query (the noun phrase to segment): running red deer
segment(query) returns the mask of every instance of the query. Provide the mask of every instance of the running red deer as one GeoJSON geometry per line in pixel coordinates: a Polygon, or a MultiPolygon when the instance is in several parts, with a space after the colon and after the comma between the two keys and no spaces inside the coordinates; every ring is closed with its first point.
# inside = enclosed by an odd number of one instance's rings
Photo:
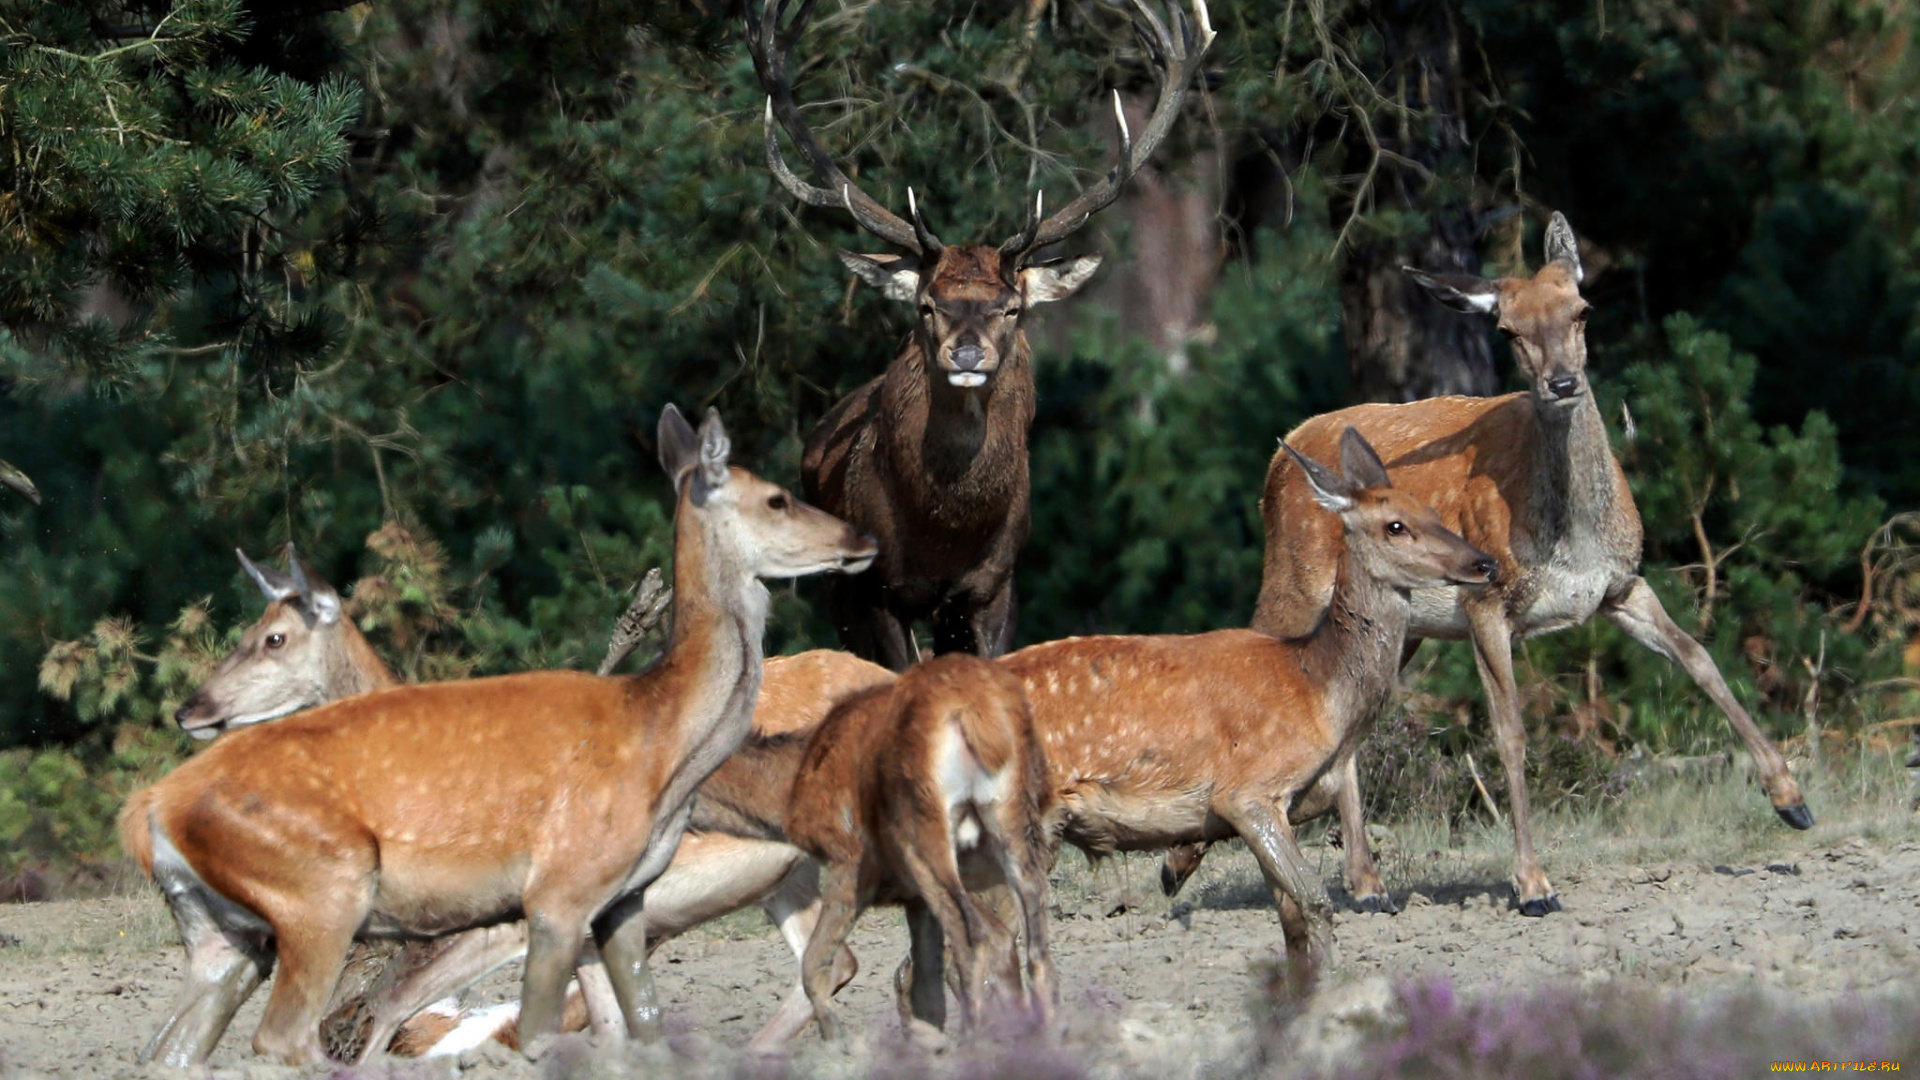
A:
{"type": "Polygon", "coordinates": [[[1182,636],[1094,636],[1029,646],[998,661],[1021,679],[1040,732],[1066,840],[1092,853],[1147,850],[1238,835],[1254,853],[1281,914],[1291,984],[1300,992],[1310,987],[1331,945],[1330,902],[1293,840],[1293,824],[1328,811],[1322,777],[1341,772],[1378,712],[1391,698],[1416,589],[1484,585],[1495,576],[1495,560],[1447,529],[1424,498],[1394,487],[1366,440],[1352,430],[1341,439],[1339,474],[1283,444],[1323,517],[1341,539],[1330,556],[1335,588],[1316,625],[1301,637],[1283,638],[1247,629],[1182,636]]]}
{"type": "Polygon", "coordinates": [[[1143,38],[1161,66],[1159,97],[1142,139],[1133,143],[1119,109],[1120,156],[1104,178],[1049,218],[1037,197],[1024,229],[1001,245],[944,246],[926,225],[909,191],[910,223],[893,214],[851,182],[811,132],[794,101],[786,64],[815,3],[805,0],[785,28],[786,0],[763,18],[748,4],[747,35],[757,75],[768,94],[765,149],[770,170],[788,192],[813,207],[845,207],[860,226],[911,254],[840,254],[850,270],[890,299],[916,305],[916,327],[884,373],[835,405],[808,437],[802,459],[806,497],[880,538],[881,552],[872,571],[835,584],[829,607],[846,649],[901,671],[918,656],[911,630],[916,619],[932,624],[934,651],[998,656],[1009,647],[1015,626],[1014,565],[1030,526],[1027,434],[1036,408],[1029,344],[1019,326],[1028,308],[1072,295],[1097,269],[1100,255],[1035,262],[1036,252],[1067,237],[1113,200],[1170,130],[1213,34],[1203,0],[1194,0],[1194,28],[1173,8],[1165,23],[1140,0],[1132,0],[1143,38]],[[782,158],[775,129],[777,119],[824,186],[816,187],[795,176],[782,158]]]}
{"type": "MultiPolygon", "coordinates": [[[[1582,275],[1576,239],[1564,216],[1555,212],[1546,231],[1546,264],[1533,276],[1496,279],[1406,271],[1437,298],[1457,310],[1494,316],[1532,389],[1495,398],[1445,397],[1404,404],[1365,404],[1312,418],[1288,435],[1286,444],[1308,454],[1328,452],[1344,430],[1358,429],[1384,453],[1396,486],[1433,505],[1446,525],[1498,559],[1500,573],[1493,589],[1440,589],[1415,593],[1409,638],[1471,639],[1508,782],[1515,839],[1514,883],[1519,911],[1540,917],[1561,907],[1533,851],[1525,776],[1525,733],[1512,666],[1513,640],[1583,624],[1598,612],[1644,646],[1679,664],[1722,711],[1747,747],[1776,813],[1793,828],[1810,828],[1814,821],[1782,756],[1733,695],[1706,650],[1674,623],[1639,572],[1643,529],[1626,478],[1612,453],[1598,405],[1588,388],[1584,329],[1589,307],[1578,291],[1582,275]]],[[[1335,588],[1340,531],[1309,505],[1315,494],[1277,454],[1267,476],[1262,503],[1267,539],[1263,584],[1252,627],[1271,634],[1300,633],[1320,616],[1335,588]]],[[[1348,853],[1347,882],[1358,899],[1386,898],[1370,856],[1356,777],[1350,763],[1322,780],[1320,797],[1337,802],[1348,853]]]]}
{"type": "Polygon", "coordinates": [[[762,672],[761,640],[769,597],[759,578],[864,569],[876,554],[872,539],[727,461],[730,448],[717,413],[710,412],[698,433],[670,406],[660,421],[660,460],[676,484],[675,553],[676,619],[666,657],[638,676],[613,678],[559,671],[396,688],[358,696],[226,737],[129,801],[121,822],[121,842],[165,891],[189,954],[187,991],[142,1057],[186,1065],[203,1061],[239,1006],[278,960],[280,970],[253,1046],[290,1063],[324,1061],[317,1025],[350,942],[360,936],[434,936],[526,916],[530,939],[522,999],[523,1048],[535,1057],[559,1030],[566,983],[590,927],[604,956],[627,1030],[637,1038],[656,1035],[660,1018],[646,959],[644,890],[665,868],[686,824],[693,790],[746,738],[762,672]]]}
{"type": "Polygon", "coordinates": [[[943,940],[952,948],[963,1027],[979,1023],[990,987],[1005,997],[1001,1004],[1049,1016],[1056,996],[1047,936],[1047,872],[1053,853],[1042,822],[1050,801],[1047,767],[1020,684],[1009,672],[976,657],[956,653],[917,664],[888,686],[873,689],[838,706],[814,735],[794,777],[786,824],[789,840],[822,861],[820,916],[802,962],[802,978],[823,1038],[841,1036],[830,1000],[838,985],[833,964],[861,911],[877,903],[904,903],[916,954],[928,969],[915,992],[914,1013],[938,1027],[945,1019],[939,967],[943,940]],[[974,899],[977,890],[1005,885],[1028,938],[1025,993],[1011,930],[974,899]]]}
{"type": "MultiPolygon", "coordinates": [[[[695,926],[758,902],[800,959],[817,913],[817,867],[803,852],[779,840],[789,788],[802,741],[840,700],[892,679],[892,672],[846,653],[818,650],[767,660],[753,719],[753,736],[696,791],[690,827],[666,872],[647,891],[649,950],[695,926]],[[722,815],[702,812],[709,805],[729,808],[722,815]]],[[[176,715],[185,728],[203,736],[287,715],[397,680],[349,620],[341,618],[338,594],[288,547],[288,574],[260,567],[237,551],[242,565],[270,602],[267,609],[176,715]]],[[[444,998],[526,952],[525,923],[513,923],[407,944],[398,956],[379,954],[349,964],[350,973],[367,975],[369,993],[335,992],[342,1005],[322,1024],[331,1048],[358,1045],[361,1061],[382,1048],[401,1057],[456,1053],[491,1038],[518,1047],[518,1003],[466,1011],[444,998]],[[398,974],[362,970],[384,961],[399,965],[398,974]]],[[[650,572],[633,609],[622,617],[600,674],[607,674],[668,614],[671,591],[659,588],[658,570],[650,572]]],[[[793,992],[751,1043],[758,1051],[775,1049],[811,1022],[811,1007],[796,977],[793,992]]],[[[587,963],[582,982],[595,988],[592,1005],[570,990],[564,1027],[574,1031],[597,1013],[618,1014],[605,1006],[612,987],[587,963]]],[[[849,953],[842,961],[843,981],[855,970],[849,953]]]]}

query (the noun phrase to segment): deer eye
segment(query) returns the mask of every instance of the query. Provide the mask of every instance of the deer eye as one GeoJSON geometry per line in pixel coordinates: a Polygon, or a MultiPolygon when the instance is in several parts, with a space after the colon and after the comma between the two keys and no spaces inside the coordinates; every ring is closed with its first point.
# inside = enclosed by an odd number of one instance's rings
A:
{"type": "Polygon", "coordinates": [[[1387,535],[1396,537],[1408,535],[1408,530],[1402,521],[1393,521],[1387,524],[1386,529],[1387,535]]]}
{"type": "Polygon", "coordinates": [[[1505,325],[1501,325],[1496,328],[1502,336],[1509,341],[1515,340],[1519,337],[1519,333],[1514,329],[1505,325]]]}
{"type": "Polygon", "coordinates": [[[1574,314],[1572,321],[1576,325],[1583,325],[1586,323],[1591,307],[1584,307],[1574,314]]]}
{"type": "Polygon", "coordinates": [[[1019,306],[1012,306],[1002,310],[999,314],[1001,317],[1011,319],[1016,318],[1021,314],[1022,310],[1019,306]]]}
{"type": "Polygon", "coordinates": [[[269,649],[278,649],[285,645],[286,639],[285,635],[280,633],[274,633],[267,636],[265,640],[265,646],[269,649]]]}
{"type": "Polygon", "coordinates": [[[790,505],[790,501],[788,497],[785,493],[779,493],[774,495],[767,500],[767,506],[771,509],[777,511],[784,511],[788,509],[790,505]]]}
{"type": "Polygon", "coordinates": [[[920,313],[923,318],[927,319],[931,319],[935,312],[933,307],[929,304],[922,304],[920,307],[920,313]]]}

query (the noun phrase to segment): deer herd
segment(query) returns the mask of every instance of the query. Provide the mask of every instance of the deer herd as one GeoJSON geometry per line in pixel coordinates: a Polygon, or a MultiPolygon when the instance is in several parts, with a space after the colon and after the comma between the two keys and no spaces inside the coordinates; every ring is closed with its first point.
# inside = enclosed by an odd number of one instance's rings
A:
{"type": "Polygon", "coordinates": [[[1442,304],[1495,319],[1531,389],[1500,397],[1357,406],[1308,420],[1283,439],[1264,480],[1265,565],[1252,627],[1188,635],[1077,637],[1009,651],[1015,631],[1014,563],[1030,532],[1027,437],[1036,399],[1023,313],[1079,289],[1101,257],[1038,258],[1109,204],[1172,128],[1213,36],[1203,0],[1186,13],[1128,0],[1160,88],[1151,118],[1136,141],[1118,109],[1118,157],[1103,178],[1050,217],[1037,196],[1021,231],[1000,245],[942,245],[911,194],[904,221],[854,185],[810,132],[793,97],[787,64],[816,0],[746,16],[748,49],[767,97],[766,161],[781,187],[809,206],[838,207],[900,252],[840,256],[854,275],[918,311],[912,334],[882,374],[831,408],[806,441],[801,474],[809,504],[736,465],[716,411],[695,428],[671,405],[659,418],[658,457],[676,492],[671,630],[664,655],[636,676],[554,671],[402,686],[343,611],[342,598],[289,550],[284,574],[239,557],[269,606],[176,717],[207,748],[125,805],[121,842],[164,893],[186,949],[186,988],[141,1060],[203,1063],[248,995],[275,974],[253,1049],[295,1064],[351,1055],[452,1053],[494,1038],[536,1056],[566,1030],[652,1040],[663,1024],[648,955],[664,939],[750,904],[761,904],[797,958],[793,989],[752,1045],[775,1050],[813,1022],[828,1039],[843,1031],[831,1001],[857,969],[847,933],[864,907],[901,905],[911,946],[896,980],[904,1019],[941,1029],[951,986],[963,1029],[999,1012],[1046,1025],[1058,993],[1048,941],[1048,871],[1062,841],[1092,854],[1166,850],[1163,883],[1174,892],[1213,842],[1238,837],[1252,853],[1279,909],[1289,989],[1306,994],[1332,955],[1331,900],[1294,838],[1299,823],[1337,810],[1346,842],[1346,886],[1361,911],[1394,910],[1367,845],[1355,754],[1421,638],[1471,641],[1511,796],[1516,907],[1533,917],[1560,909],[1532,845],[1513,641],[1604,617],[1690,674],[1745,741],[1774,810],[1797,829],[1813,824],[1792,776],[1697,642],[1675,625],[1639,574],[1641,523],[1587,382],[1580,252],[1564,217],[1550,218],[1543,267],[1529,278],[1407,272],[1442,304]],[[832,572],[830,610],[846,651],[763,658],[768,579],[832,572]],[[403,942],[340,1009],[361,1019],[345,1042],[322,1038],[350,950],[380,938],[403,942]],[[463,1012],[452,995],[523,956],[519,1003],[463,1012]],[[820,183],[801,180],[781,157],[782,129],[820,183]],[[920,660],[918,621],[929,625],[933,657],[920,660]]]}

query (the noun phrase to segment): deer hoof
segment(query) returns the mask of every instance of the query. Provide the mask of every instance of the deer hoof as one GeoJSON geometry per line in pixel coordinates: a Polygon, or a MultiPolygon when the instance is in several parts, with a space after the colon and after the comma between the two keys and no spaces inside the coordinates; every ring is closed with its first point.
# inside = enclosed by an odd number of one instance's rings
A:
{"type": "Polygon", "coordinates": [[[1391,915],[1400,913],[1401,909],[1387,894],[1382,893],[1357,897],[1353,900],[1355,909],[1361,913],[1374,914],[1382,913],[1391,915]]]}
{"type": "Polygon", "coordinates": [[[1551,913],[1563,911],[1562,905],[1557,895],[1551,894],[1545,897],[1538,897],[1526,899],[1519,902],[1518,909],[1523,916],[1534,918],[1543,917],[1551,913]]]}
{"type": "Polygon", "coordinates": [[[1806,830],[1812,828],[1815,823],[1815,818],[1805,804],[1801,802],[1787,807],[1775,807],[1777,815],[1787,824],[1797,830],[1806,830]]]}

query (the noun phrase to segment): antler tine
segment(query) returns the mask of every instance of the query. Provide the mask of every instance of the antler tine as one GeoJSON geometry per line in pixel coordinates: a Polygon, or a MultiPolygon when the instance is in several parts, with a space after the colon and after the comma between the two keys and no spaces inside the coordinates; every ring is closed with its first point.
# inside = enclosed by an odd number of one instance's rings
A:
{"type": "Polygon", "coordinates": [[[855,186],[814,136],[793,100],[786,62],[817,0],[804,0],[784,31],[779,23],[787,8],[787,0],[781,0],[771,13],[757,17],[754,11],[755,0],[746,0],[745,20],[749,49],[761,86],[768,92],[766,149],[769,167],[784,189],[802,201],[815,206],[845,205],[860,226],[891,243],[922,254],[926,253],[914,228],[855,186]],[[816,187],[800,179],[783,161],[773,123],[776,118],[825,187],[816,187]]]}
{"type": "Polygon", "coordinates": [[[1003,275],[1008,275],[1010,280],[1020,258],[1033,248],[1033,240],[1037,233],[1043,215],[1044,189],[1036,192],[1034,204],[1030,209],[1024,229],[1002,245],[1000,250],[1003,275]]]}
{"type": "MultiPolygon", "coordinates": [[[[1121,143],[1116,159],[1106,176],[1041,224],[1017,255],[1057,242],[1077,230],[1094,214],[1114,201],[1127,181],[1149,159],[1177,119],[1187,89],[1215,35],[1204,0],[1193,0],[1195,33],[1177,8],[1170,7],[1174,32],[1141,0],[1131,0],[1131,5],[1146,27],[1136,26],[1136,32],[1162,70],[1158,100],[1141,139],[1135,143],[1119,110],[1117,90],[1115,96],[1117,121],[1121,143]]],[[[1020,237],[1013,238],[1002,250],[1010,249],[1020,237]]]]}
{"type": "Polygon", "coordinates": [[[923,255],[932,256],[936,255],[944,249],[944,244],[926,226],[919,209],[913,188],[909,186],[908,197],[911,220],[915,235],[923,255]]]}

